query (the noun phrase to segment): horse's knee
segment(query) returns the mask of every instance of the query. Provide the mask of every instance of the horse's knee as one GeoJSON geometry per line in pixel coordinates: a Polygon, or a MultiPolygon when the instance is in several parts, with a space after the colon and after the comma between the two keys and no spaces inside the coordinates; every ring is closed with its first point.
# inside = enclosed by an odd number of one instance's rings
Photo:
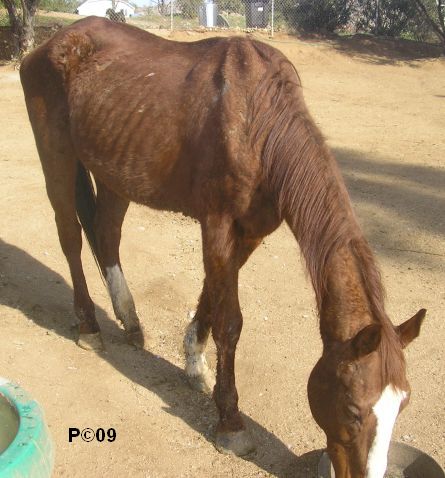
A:
{"type": "Polygon", "coordinates": [[[226,311],[218,316],[218,314],[215,316],[212,327],[212,335],[218,349],[222,349],[230,353],[234,353],[237,344],[241,333],[243,322],[242,315],[239,310],[234,310],[230,311],[226,311]]]}

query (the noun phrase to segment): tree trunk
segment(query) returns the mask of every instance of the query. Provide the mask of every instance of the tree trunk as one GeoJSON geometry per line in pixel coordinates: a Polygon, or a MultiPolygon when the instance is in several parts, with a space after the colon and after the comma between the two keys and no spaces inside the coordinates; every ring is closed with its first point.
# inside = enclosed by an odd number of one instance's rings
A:
{"type": "Polygon", "coordinates": [[[20,51],[20,39],[22,27],[20,13],[18,12],[13,0],[2,0],[8,13],[9,19],[10,24],[13,36],[13,56],[18,58],[20,51]]]}
{"type": "Polygon", "coordinates": [[[21,0],[22,9],[23,13],[23,18],[21,35],[19,41],[20,53],[23,54],[29,52],[34,46],[34,19],[37,7],[35,2],[25,0],[21,0]]]}
{"type": "Polygon", "coordinates": [[[443,35],[444,45],[445,43],[445,21],[444,17],[445,3],[441,0],[436,0],[437,5],[438,15],[439,21],[443,35]]]}
{"type": "Polygon", "coordinates": [[[2,0],[8,13],[10,23],[13,35],[14,42],[13,47],[13,55],[17,58],[30,50],[34,45],[34,19],[38,3],[39,0],[21,0],[21,11],[17,9],[16,5],[13,0],[2,0]]]}
{"type": "Polygon", "coordinates": [[[424,15],[433,30],[439,38],[442,43],[443,48],[445,54],[445,30],[443,10],[442,0],[436,0],[437,7],[438,11],[438,16],[439,22],[437,23],[432,19],[422,1],[423,0],[415,0],[416,7],[419,13],[424,15]]]}

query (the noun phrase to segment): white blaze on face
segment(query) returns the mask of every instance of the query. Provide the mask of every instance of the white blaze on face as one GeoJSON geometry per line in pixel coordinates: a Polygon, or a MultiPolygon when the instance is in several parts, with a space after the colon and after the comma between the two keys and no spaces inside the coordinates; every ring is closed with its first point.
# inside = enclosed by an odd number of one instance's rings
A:
{"type": "Polygon", "coordinates": [[[376,434],[368,455],[366,478],[383,478],[387,465],[387,456],[393,428],[399,412],[401,402],[407,396],[406,392],[398,389],[390,384],[384,389],[380,398],[373,407],[373,411],[377,419],[376,434]]]}

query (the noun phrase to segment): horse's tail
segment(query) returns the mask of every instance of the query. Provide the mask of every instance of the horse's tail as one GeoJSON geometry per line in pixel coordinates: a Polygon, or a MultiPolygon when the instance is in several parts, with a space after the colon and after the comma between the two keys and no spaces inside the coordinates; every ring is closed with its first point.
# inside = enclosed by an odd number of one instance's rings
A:
{"type": "Polygon", "coordinates": [[[95,232],[94,222],[97,208],[96,203],[96,194],[94,188],[93,181],[90,173],[79,161],[78,164],[76,182],[75,196],[76,204],[76,209],[77,215],[82,227],[99,270],[102,273],[98,258],[98,249],[97,238],[95,232]]]}

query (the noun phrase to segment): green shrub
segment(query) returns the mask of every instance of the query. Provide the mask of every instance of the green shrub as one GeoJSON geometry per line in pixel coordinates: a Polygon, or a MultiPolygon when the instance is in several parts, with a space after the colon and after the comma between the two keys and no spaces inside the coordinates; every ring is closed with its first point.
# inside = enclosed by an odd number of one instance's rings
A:
{"type": "Polygon", "coordinates": [[[376,34],[394,37],[399,36],[406,31],[409,24],[416,16],[416,9],[413,0],[379,0],[379,3],[375,0],[365,0],[364,2],[360,2],[362,5],[359,18],[357,24],[357,29],[362,31],[371,32],[376,34]]]}
{"type": "Polygon", "coordinates": [[[184,18],[195,18],[198,16],[199,8],[203,3],[203,0],[178,0],[177,2],[177,6],[178,6],[181,13],[184,18]]]}
{"type": "Polygon", "coordinates": [[[351,15],[353,0],[301,0],[294,4],[283,8],[283,14],[289,26],[307,32],[332,32],[347,25],[351,15]]]}
{"type": "Polygon", "coordinates": [[[223,11],[229,13],[233,13],[244,14],[245,10],[245,6],[244,3],[240,0],[218,0],[217,5],[218,3],[218,9],[221,13],[223,11]]]}
{"type": "MultiPolygon", "coordinates": [[[[408,20],[406,30],[402,36],[419,41],[435,41],[436,37],[433,28],[424,15],[418,13],[408,20]]],[[[436,25],[440,28],[441,22],[438,13],[438,5],[436,4],[436,0],[423,0],[422,2],[429,16],[436,25]]],[[[445,3],[443,6],[443,13],[445,16],[445,3]]],[[[445,30],[443,27],[442,30],[445,30]]]]}
{"type": "Polygon", "coordinates": [[[77,8],[81,2],[77,0],[41,0],[38,7],[42,10],[48,11],[63,12],[74,13],[77,8]]]}

